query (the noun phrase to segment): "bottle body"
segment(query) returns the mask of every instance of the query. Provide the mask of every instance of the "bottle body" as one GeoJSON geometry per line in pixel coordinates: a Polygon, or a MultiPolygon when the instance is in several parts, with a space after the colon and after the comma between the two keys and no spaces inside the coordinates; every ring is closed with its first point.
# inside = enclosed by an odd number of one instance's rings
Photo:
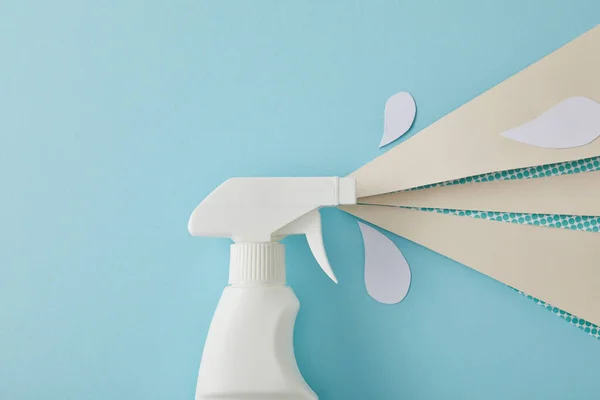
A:
{"type": "Polygon", "coordinates": [[[304,380],[297,366],[293,348],[293,331],[299,303],[291,288],[283,285],[266,285],[254,284],[229,286],[225,288],[212,321],[205,345],[199,371],[196,393],[196,400],[218,399],[223,400],[265,399],[282,400],[316,400],[317,397],[304,380]]]}

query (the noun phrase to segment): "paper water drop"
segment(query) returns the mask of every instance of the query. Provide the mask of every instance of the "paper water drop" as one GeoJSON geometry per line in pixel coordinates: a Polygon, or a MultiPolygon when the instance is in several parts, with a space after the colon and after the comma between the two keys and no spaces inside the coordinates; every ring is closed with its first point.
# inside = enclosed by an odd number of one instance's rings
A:
{"type": "Polygon", "coordinates": [[[536,118],[522,125],[504,132],[500,135],[522,143],[539,147],[561,149],[583,146],[590,143],[600,136],[600,104],[593,100],[583,97],[571,97],[557,104],[536,118]]]}
{"type": "Polygon", "coordinates": [[[414,121],[416,113],[416,105],[412,95],[406,92],[399,92],[388,99],[385,106],[384,119],[384,132],[379,147],[382,147],[392,142],[400,137],[408,131],[412,125],[414,121]]]}
{"type": "Polygon", "coordinates": [[[370,226],[360,222],[359,225],[363,239],[365,255],[365,283],[367,291],[371,297],[379,302],[386,304],[394,304],[403,300],[408,293],[411,281],[411,273],[409,265],[401,252],[398,248],[389,238],[370,226]]]}

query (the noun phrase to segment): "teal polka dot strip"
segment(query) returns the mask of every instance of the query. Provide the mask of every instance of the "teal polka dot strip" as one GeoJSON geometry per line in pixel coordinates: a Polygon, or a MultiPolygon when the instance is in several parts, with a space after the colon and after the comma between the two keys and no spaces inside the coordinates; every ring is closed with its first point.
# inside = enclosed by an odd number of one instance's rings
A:
{"type": "Polygon", "coordinates": [[[557,228],[573,230],[582,230],[592,232],[598,232],[600,228],[600,216],[580,216],[566,215],[515,213],[465,210],[431,208],[426,208],[404,207],[415,209],[422,211],[429,211],[452,215],[467,216],[478,219],[485,219],[494,221],[512,223],[541,226],[551,228],[557,228]]]}
{"type": "MultiPolygon", "coordinates": [[[[424,211],[482,219],[500,222],[532,225],[549,228],[553,228],[599,232],[600,228],[600,216],[585,216],[497,212],[487,211],[432,208],[402,207],[424,211]]],[[[523,179],[530,179],[600,170],[600,157],[595,157],[580,160],[490,173],[414,188],[409,190],[425,189],[438,186],[445,186],[477,182],[488,182],[496,180],[523,179]]],[[[597,339],[600,339],[600,327],[562,310],[516,289],[512,289],[553,313],[597,339]]]]}
{"type": "Polygon", "coordinates": [[[440,186],[445,186],[475,182],[488,182],[498,180],[531,179],[577,173],[589,171],[596,171],[600,170],[600,157],[593,157],[574,161],[570,161],[552,164],[522,168],[505,171],[488,173],[454,180],[427,185],[410,189],[408,190],[417,190],[430,188],[440,186]]]}
{"type": "Polygon", "coordinates": [[[512,288],[514,290],[518,293],[524,296],[533,301],[537,304],[545,308],[545,309],[562,318],[568,322],[573,326],[577,327],[597,339],[600,339],[600,327],[594,324],[577,317],[569,313],[552,306],[552,305],[543,301],[533,297],[523,292],[516,289],[512,288]]]}

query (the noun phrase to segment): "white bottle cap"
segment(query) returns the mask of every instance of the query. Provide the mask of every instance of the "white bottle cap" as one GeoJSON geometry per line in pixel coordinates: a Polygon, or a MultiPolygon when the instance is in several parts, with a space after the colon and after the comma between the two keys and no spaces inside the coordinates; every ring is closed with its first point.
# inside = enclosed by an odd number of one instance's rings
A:
{"type": "Polygon", "coordinates": [[[274,242],[267,243],[237,243],[231,245],[230,261],[229,284],[234,285],[249,285],[258,283],[263,284],[282,285],[286,283],[285,266],[285,245],[274,242]]]}

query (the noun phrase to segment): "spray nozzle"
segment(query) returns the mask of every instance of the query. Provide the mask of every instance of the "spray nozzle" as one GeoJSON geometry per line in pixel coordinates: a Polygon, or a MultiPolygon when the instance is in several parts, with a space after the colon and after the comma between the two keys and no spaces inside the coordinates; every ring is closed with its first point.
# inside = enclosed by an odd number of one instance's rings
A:
{"type": "Polygon", "coordinates": [[[321,226],[321,218],[318,211],[320,207],[356,204],[356,184],[354,178],[324,177],[308,177],[304,178],[231,178],[215,189],[193,212],[187,225],[191,234],[197,236],[230,237],[237,243],[259,243],[279,241],[286,236],[296,234],[305,234],[310,248],[316,260],[327,275],[335,282],[337,281],[329,263],[324,247],[321,226]]]}

